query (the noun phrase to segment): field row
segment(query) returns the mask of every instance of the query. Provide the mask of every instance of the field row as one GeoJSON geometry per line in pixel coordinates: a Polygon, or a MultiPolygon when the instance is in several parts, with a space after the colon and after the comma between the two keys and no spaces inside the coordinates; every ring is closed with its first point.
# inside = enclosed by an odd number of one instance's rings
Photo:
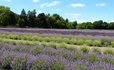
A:
{"type": "Polygon", "coordinates": [[[81,35],[88,36],[86,35],[93,36],[98,36],[96,37],[101,36],[103,36],[114,37],[114,31],[112,30],[83,30],[69,29],[42,29],[28,28],[30,29],[24,28],[0,28],[0,32],[10,32],[14,33],[12,32],[25,33],[34,33],[47,34],[54,34],[58,35],[56,34],[66,35],[70,35],[77,36],[81,35]]]}
{"type": "MultiPolygon", "coordinates": [[[[31,41],[19,40],[5,39],[0,39],[0,42],[2,42],[14,45],[23,45],[32,46],[30,47],[35,46],[42,46],[54,48],[63,48],[71,50],[76,49],[80,50],[85,51],[88,53],[92,53],[93,52],[94,54],[94,51],[97,51],[102,54],[114,54],[114,50],[113,52],[114,48],[110,48],[104,47],[100,48],[102,47],[92,47],[81,45],[83,46],[77,45],[71,45],[63,43],[47,42],[42,41],[44,42],[35,41],[31,41]]],[[[2,46],[1,45],[1,47],[2,47],[2,46]]]]}
{"type": "Polygon", "coordinates": [[[63,43],[71,45],[83,45],[90,46],[105,47],[114,47],[114,41],[111,39],[105,39],[107,38],[101,39],[90,38],[82,37],[77,38],[79,37],[75,37],[61,36],[62,35],[58,36],[45,35],[35,34],[37,35],[31,34],[0,34],[0,39],[5,39],[20,40],[28,41],[32,41],[36,42],[34,41],[44,42],[48,42],[59,43],[63,43]]]}
{"type": "Polygon", "coordinates": [[[30,46],[16,45],[12,45],[4,43],[0,43],[0,69],[3,70],[110,70],[114,69],[114,55],[112,54],[100,54],[100,52],[96,49],[95,48],[94,53],[88,54],[88,50],[86,48],[80,49],[82,50],[77,50],[75,49],[69,50],[62,48],[56,48],[41,46],[30,46]]]}

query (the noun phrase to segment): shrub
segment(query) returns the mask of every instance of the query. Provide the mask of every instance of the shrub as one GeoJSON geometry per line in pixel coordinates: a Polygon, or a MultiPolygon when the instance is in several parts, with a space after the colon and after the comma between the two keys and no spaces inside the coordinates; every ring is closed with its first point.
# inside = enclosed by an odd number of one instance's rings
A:
{"type": "Polygon", "coordinates": [[[69,39],[67,38],[63,38],[62,41],[67,44],[69,44],[69,39]]]}
{"type": "Polygon", "coordinates": [[[49,37],[45,37],[44,40],[44,41],[49,42],[51,41],[49,37]]]}
{"type": "Polygon", "coordinates": [[[23,57],[17,57],[19,58],[15,58],[12,64],[12,66],[13,70],[27,70],[27,59],[23,57]]]}
{"type": "Polygon", "coordinates": [[[114,54],[114,52],[111,50],[108,49],[103,52],[105,54],[114,54]]]}
{"type": "Polygon", "coordinates": [[[8,55],[10,56],[5,57],[4,61],[3,59],[2,68],[5,69],[9,69],[10,70],[11,69],[11,65],[10,65],[13,58],[11,57],[13,56],[8,55]]]}
{"type": "Polygon", "coordinates": [[[49,47],[56,48],[57,48],[57,44],[55,43],[51,43],[53,42],[49,43],[49,47]]]}
{"type": "Polygon", "coordinates": [[[43,46],[48,46],[48,43],[44,41],[40,44],[43,46]]]}
{"type": "Polygon", "coordinates": [[[51,63],[50,67],[51,69],[52,70],[65,70],[67,66],[67,64],[63,59],[61,60],[56,60],[56,57],[51,63]]]}
{"type": "Polygon", "coordinates": [[[78,70],[88,70],[88,67],[86,65],[82,64],[78,64],[77,69],[78,70]]]}
{"type": "Polygon", "coordinates": [[[111,45],[111,40],[107,39],[101,39],[101,42],[103,46],[107,46],[111,45]]]}
{"type": "Polygon", "coordinates": [[[73,60],[75,60],[83,58],[83,54],[82,54],[79,52],[74,52],[72,53],[73,57],[72,56],[73,60]]]}
{"type": "Polygon", "coordinates": [[[37,39],[40,43],[41,41],[42,43],[43,39],[42,37],[38,37],[37,39]]]}
{"type": "Polygon", "coordinates": [[[39,58],[33,62],[31,68],[31,70],[48,70],[49,66],[48,61],[44,58],[39,58]]]}
{"type": "Polygon", "coordinates": [[[114,42],[111,42],[112,47],[114,48],[114,42]]]}
{"type": "Polygon", "coordinates": [[[89,61],[93,63],[93,62],[97,62],[99,60],[98,57],[94,54],[92,54],[88,56],[89,61]]]}
{"type": "Polygon", "coordinates": [[[58,52],[57,50],[55,54],[59,56],[63,56],[62,57],[68,58],[68,56],[69,54],[63,50],[58,50],[58,52]]]}
{"type": "Polygon", "coordinates": [[[25,52],[29,52],[31,50],[28,48],[23,48],[23,50],[21,51],[25,52]]]}
{"type": "Polygon", "coordinates": [[[58,45],[60,48],[67,48],[68,46],[64,43],[62,43],[58,45]]]}
{"type": "Polygon", "coordinates": [[[13,51],[18,52],[21,50],[19,49],[21,48],[17,47],[13,49],[13,51]]]}
{"type": "Polygon", "coordinates": [[[71,39],[70,42],[70,44],[77,45],[78,44],[76,39],[71,39]]]}
{"type": "Polygon", "coordinates": [[[62,38],[60,37],[55,37],[57,38],[53,38],[52,41],[59,43],[64,42],[62,38]]]}
{"type": "Polygon", "coordinates": [[[82,39],[77,39],[77,44],[79,45],[83,45],[85,41],[82,39]]]}
{"type": "Polygon", "coordinates": [[[103,59],[102,57],[102,62],[110,63],[114,63],[114,62],[111,58],[105,57],[103,59]]]}
{"type": "Polygon", "coordinates": [[[100,47],[102,45],[100,40],[94,40],[93,42],[93,46],[99,46],[100,47]]]}
{"type": "Polygon", "coordinates": [[[89,52],[89,48],[87,47],[81,47],[81,51],[85,52],[83,53],[88,53],[89,52]]]}
{"type": "Polygon", "coordinates": [[[85,45],[92,46],[92,40],[85,40],[85,45]]]}
{"type": "Polygon", "coordinates": [[[101,51],[97,48],[93,48],[93,53],[97,54],[101,54],[101,51]]]}
{"type": "Polygon", "coordinates": [[[32,53],[33,55],[37,55],[41,53],[42,51],[42,49],[41,48],[37,48],[33,50],[32,53]]]}

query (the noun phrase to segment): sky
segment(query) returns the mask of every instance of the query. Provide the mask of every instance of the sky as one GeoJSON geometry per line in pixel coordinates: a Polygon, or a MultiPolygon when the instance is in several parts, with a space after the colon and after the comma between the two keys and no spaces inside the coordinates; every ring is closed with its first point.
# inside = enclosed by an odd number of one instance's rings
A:
{"type": "Polygon", "coordinates": [[[20,14],[21,11],[24,7],[25,11],[31,10],[31,11],[35,9],[36,9],[37,14],[39,13],[43,13],[41,12],[48,14],[48,13],[52,14],[56,13],[60,15],[61,16],[66,19],[67,17],[69,20],[70,21],[75,21],[75,20],[79,22],[85,22],[90,21],[92,22],[98,20],[103,20],[107,22],[113,22],[114,20],[114,0],[0,0],[0,5],[2,5],[10,7],[11,10],[16,13],[20,14]]]}

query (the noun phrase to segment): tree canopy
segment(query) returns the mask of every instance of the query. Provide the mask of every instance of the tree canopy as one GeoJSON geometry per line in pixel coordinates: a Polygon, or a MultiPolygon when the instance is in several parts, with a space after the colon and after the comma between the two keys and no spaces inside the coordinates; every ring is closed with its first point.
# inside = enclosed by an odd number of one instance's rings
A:
{"type": "Polygon", "coordinates": [[[30,27],[35,28],[33,27],[38,28],[53,28],[68,29],[114,29],[114,22],[111,22],[109,23],[102,20],[94,21],[93,23],[91,22],[85,22],[79,23],[76,21],[72,21],[72,22],[67,19],[67,18],[65,19],[61,16],[60,15],[55,13],[55,14],[50,15],[50,14],[41,13],[37,14],[36,10],[28,11],[24,11],[26,10],[22,9],[21,14],[17,14],[12,11],[11,11],[9,7],[1,6],[0,7],[0,26],[3,27],[11,26],[16,27],[30,27]]]}

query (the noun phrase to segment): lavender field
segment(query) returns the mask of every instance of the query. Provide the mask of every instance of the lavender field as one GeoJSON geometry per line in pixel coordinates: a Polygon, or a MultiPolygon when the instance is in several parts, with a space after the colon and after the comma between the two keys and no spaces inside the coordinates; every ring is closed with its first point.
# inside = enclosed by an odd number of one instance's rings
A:
{"type": "Polygon", "coordinates": [[[113,70],[114,68],[114,31],[110,30],[77,30],[69,29],[71,30],[63,29],[32,29],[22,28],[24,29],[18,28],[0,28],[0,70],[113,70]]]}

